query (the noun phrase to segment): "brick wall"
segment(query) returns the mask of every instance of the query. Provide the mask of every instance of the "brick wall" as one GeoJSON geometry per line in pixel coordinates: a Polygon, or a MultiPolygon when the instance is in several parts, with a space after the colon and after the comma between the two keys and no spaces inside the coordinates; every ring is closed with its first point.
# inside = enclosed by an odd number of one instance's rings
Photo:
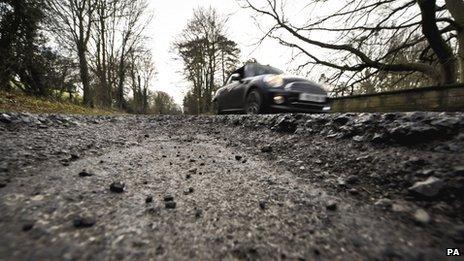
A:
{"type": "Polygon", "coordinates": [[[456,85],[450,86],[429,87],[417,89],[413,89],[373,94],[336,98],[332,99],[332,112],[381,112],[404,111],[464,111],[464,85],[456,85]]]}

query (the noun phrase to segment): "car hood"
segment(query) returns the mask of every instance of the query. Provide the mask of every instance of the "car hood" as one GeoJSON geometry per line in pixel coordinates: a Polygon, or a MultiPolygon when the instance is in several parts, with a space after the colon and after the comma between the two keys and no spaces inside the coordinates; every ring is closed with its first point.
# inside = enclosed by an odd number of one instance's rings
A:
{"type": "Polygon", "coordinates": [[[316,94],[327,95],[327,93],[322,86],[322,85],[319,84],[301,77],[293,76],[283,76],[284,82],[285,87],[284,88],[289,91],[304,92],[314,93],[316,94]]]}
{"type": "Polygon", "coordinates": [[[307,79],[301,77],[288,75],[283,75],[283,77],[285,84],[291,83],[294,82],[300,82],[309,83],[313,85],[320,85],[316,83],[307,79]]]}

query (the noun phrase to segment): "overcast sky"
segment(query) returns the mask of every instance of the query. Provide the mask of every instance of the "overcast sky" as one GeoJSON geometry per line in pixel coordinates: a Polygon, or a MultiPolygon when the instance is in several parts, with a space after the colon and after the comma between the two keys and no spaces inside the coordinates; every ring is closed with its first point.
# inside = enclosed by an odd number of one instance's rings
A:
{"type": "Polygon", "coordinates": [[[271,40],[265,41],[262,45],[257,48],[255,44],[262,35],[251,17],[254,14],[247,10],[241,9],[235,0],[153,0],[149,2],[155,14],[155,17],[149,28],[149,36],[152,38],[149,45],[153,54],[158,73],[151,89],[164,91],[173,96],[176,102],[181,106],[183,97],[186,92],[189,88],[189,83],[185,81],[182,72],[182,63],[175,60],[176,56],[172,49],[172,43],[186,25],[188,21],[192,16],[194,8],[201,7],[212,7],[217,9],[220,14],[231,16],[227,25],[229,37],[238,43],[242,52],[241,57],[244,62],[250,58],[256,58],[260,63],[269,64],[287,71],[288,63],[292,54],[287,49],[282,47],[277,43],[271,40]]]}

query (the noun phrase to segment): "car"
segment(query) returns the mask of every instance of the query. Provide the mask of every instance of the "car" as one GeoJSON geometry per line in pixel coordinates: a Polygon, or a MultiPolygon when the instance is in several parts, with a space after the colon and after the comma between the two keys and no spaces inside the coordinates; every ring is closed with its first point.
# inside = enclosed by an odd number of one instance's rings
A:
{"type": "Polygon", "coordinates": [[[283,71],[268,65],[263,65],[256,63],[250,63],[233,72],[227,80],[226,85],[216,91],[213,98],[214,106],[217,114],[234,113],[261,114],[266,113],[287,112],[322,113],[330,111],[329,101],[327,92],[321,85],[300,77],[285,76],[283,71]]]}

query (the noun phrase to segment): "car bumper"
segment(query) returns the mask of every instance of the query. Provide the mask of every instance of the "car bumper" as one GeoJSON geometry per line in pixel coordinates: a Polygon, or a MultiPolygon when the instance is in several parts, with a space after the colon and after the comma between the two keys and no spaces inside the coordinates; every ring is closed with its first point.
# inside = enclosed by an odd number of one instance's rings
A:
{"type": "Polygon", "coordinates": [[[323,113],[330,112],[331,108],[328,100],[322,103],[314,102],[302,101],[298,98],[300,93],[294,93],[270,92],[267,101],[268,106],[271,111],[276,112],[292,112],[315,113],[323,113]],[[281,104],[277,104],[274,100],[275,96],[280,96],[284,98],[284,102],[281,104]]]}
{"type": "Polygon", "coordinates": [[[322,106],[316,105],[313,106],[305,104],[304,105],[300,104],[293,104],[291,105],[271,105],[269,106],[272,111],[279,112],[283,111],[286,112],[293,112],[314,113],[325,113],[330,112],[331,109],[329,105],[322,106]]]}

